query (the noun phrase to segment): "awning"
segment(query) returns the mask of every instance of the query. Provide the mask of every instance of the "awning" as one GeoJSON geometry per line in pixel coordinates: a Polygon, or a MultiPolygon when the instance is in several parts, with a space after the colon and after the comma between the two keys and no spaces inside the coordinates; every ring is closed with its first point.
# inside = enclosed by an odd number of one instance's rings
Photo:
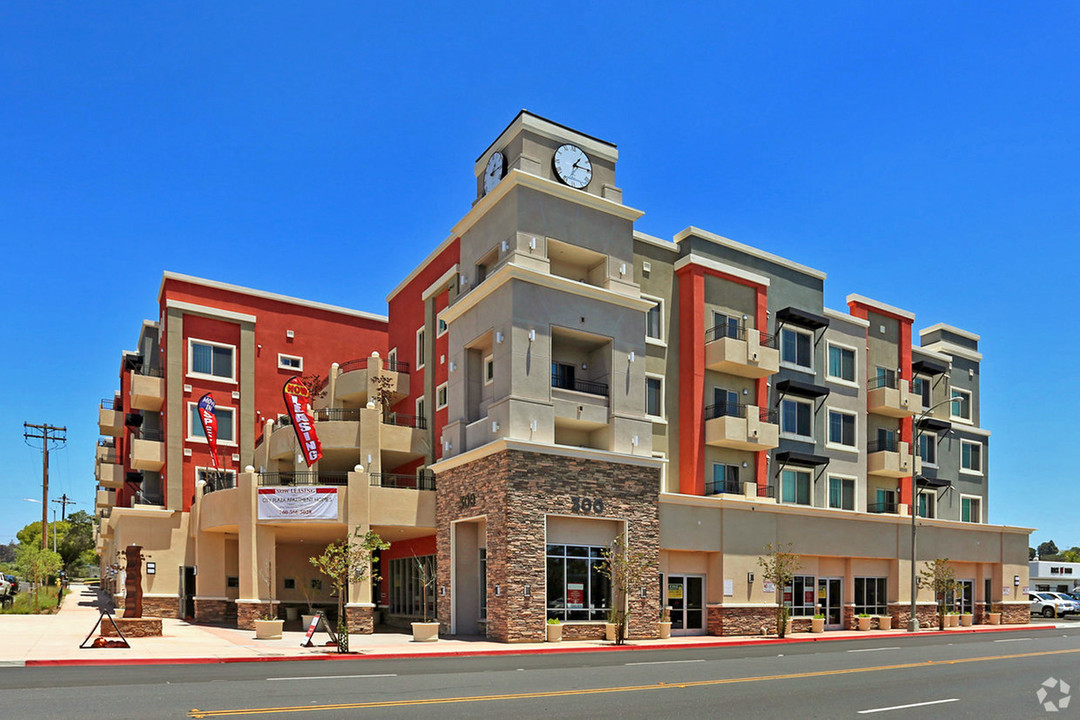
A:
{"type": "Polygon", "coordinates": [[[931,376],[939,375],[948,371],[948,366],[944,363],[940,361],[929,359],[920,359],[913,362],[912,367],[914,373],[922,375],[931,376]]]}
{"type": "Polygon", "coordinates": [[[925,417],[918,422],[919,429],[927,430],[936,433],[946,432],[952,429],[952,425],[950,422],[931,417],[925,417]]]}
{"type": "Polygon", "coordinates": [[[826,317],[797,308],[793,307],[788,307],[777,311],[776,316],[777,323],[790,324],[813,330],[824,328],[829,326],[829,321],[826,317]]]}
{"type": "Polygon", "coordinates": [[[917,487],[926,488],[938,489],[951,486],[953,484],[950,480],[921,476],[917,476],[916,479],[917,487]]]}
{"type": "Polygon", "coordinates": [[[828,396],[830,392],[829,388],[819,385],[802,381],[788,379],[777,382],[775,387],[778,393],[782,395],[793,395],[813,399],[828,396]]]}
{"type": "Polygon", "coordinates": [[[812,467],[816,467],[829,464],[830,458],[824,456],[801,452],[793,451],[783,451],[776,454],[776,460],[778,464],[785,465],[796,465],[812,467]]]}

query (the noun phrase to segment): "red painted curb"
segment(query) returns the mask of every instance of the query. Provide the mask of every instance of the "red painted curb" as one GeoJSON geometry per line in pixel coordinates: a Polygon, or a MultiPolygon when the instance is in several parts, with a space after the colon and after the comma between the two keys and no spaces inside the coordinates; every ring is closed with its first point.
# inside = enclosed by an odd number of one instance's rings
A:
{"type": "Polygon", "coordinates": [[[396,660],[410,658],[483,657],[510,655],[562,654],[617,651],[694,649],[823,642],[867,639],[921,637],[960,634],[1053,630],[1058,628],[1044,625],[1024,625],[1020,626],[997,626],[948,630],[920,631],[917,635],[876,632],[857,636],[832,636],[789,638],[755,638],[710,642],[652,644],[648,645],[611,645],[569,648],[544,647],[540,648],[514,648],[472,651],[466,650],[441,651],[426,653],[360,653],[312,655],[206,658],[149,658],[26,660],[25,667],[92,666],[177,665],[349,660],[396,660]]]}

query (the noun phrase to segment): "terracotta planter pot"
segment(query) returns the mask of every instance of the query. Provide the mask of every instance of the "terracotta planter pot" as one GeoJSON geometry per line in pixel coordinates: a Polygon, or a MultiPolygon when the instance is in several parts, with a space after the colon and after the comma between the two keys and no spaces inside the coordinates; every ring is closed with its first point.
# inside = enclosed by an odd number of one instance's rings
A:
{"type": "Polygon", "coordinates": [[[546,624],[546,636],[547,642],[562,642],[562,632],[563,628],[561,624],[546,624]]]}
{"type": "Polygon", "coordinates": [[[660,639],[666,639],[670,638],[671,634],[671,622],[658,622],[658,635],[660,639]]]}
{"type": "Polygon", "coordinates": [[[282,635],[283,620],[278,619],[276,620],[254,620],[255,625],[256,639],[281,639],[282,635]]]}
{"type": "Polygon", "coordinates": [[[414,642],[433,642],[438,640],[439,626],[439,622],[412,622],[411,624],[414,642]]]}
{"type": "Polygon", "coordinates": [[[879,616],[878,621],[879,625],[879,629],[884,630],[890,630],[892,627],[892,617],[888,615],[884,616],[879,616]]]}
{"type": "Polygon", "coordinates": [[[857,617],[857,629],[860,631],[868,631],[871,629],[872,617],[857,617]]]}
{"type": "Polygon", "coordinates": [[[960,625],[966,627],[973,625],[973,614],[967,613],[959,615],[960,625]]]}
{"type": "Polygon", "coordinates": [[[949,614],[945,616],[945,627],[955,627],[958,625],[959,615],[949,614]]]}
{"type": "Polygon", "coordinates": [[[811,633],[823,633],[825,625],[825,618],[811,618],[811,633]]]}
{"type": "Polygon", "coordinates": [[[994,613],[992,612],[988,614],[988,623],[991,625],[1001,625],[1001,613],[994,613]]]}

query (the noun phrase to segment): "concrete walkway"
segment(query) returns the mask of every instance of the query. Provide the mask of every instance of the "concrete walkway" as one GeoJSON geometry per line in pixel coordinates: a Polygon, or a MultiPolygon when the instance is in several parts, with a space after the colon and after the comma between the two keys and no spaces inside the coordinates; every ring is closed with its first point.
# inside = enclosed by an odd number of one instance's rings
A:
{"type": "MultiPolygon", "coordinates": [[[[101,600],[96,589],[73,584],[58,613],[51,615],[0,615],[0,666],[243,662],[248,661],[356,659],[357,654],[337,655],[332,647],[301,648],[304,632],[286,630],[280,640],[254,640],[254,631],[186,623],[176,619],[163,619],[163,637],[129,639],[130,648],[78,648],[98,620],[101,600]]],[[[632,641],[620,649],[605,641],[570,641],[559,643],[504,644],[480,639],[443,639],[433,643],[412,643],[410,634],[386,633],[350,636],[350,648],[362,658],[373,658],[552,652],[578,652],[644,649],[671,649],[908,636],[903,630],[886,631],[834,631],[823,634],[796,633],[783,640],[774,638],[693,636],[658,640],[632,641]]],[[[1035,622],[1025,626],[983,626],[949,629],[945,633],[1032,631],[1056,628],[1056,623],[1035,622]]],[[[327,635],[321,632],[314,637],[315,643],[326,643],[327,635]]],[[[936,628],[918,634],[936,634],[936,628]]]]}

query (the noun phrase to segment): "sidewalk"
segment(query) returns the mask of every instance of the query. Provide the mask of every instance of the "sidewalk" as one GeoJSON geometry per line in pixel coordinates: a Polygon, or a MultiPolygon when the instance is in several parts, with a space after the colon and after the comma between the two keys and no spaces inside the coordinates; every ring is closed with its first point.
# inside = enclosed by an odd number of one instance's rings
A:
{"type": "MultiPolygon", "coordinates": [[[[52,616],[0,615],[0,666],[197,663],[304,660],[516,654],[551,652],[631,651],[635,649],[669,649],[809,642],[910,636],[906,631],[833,631],[823,634],[797,633],[785,639],[742,636],[723,637],[694,636],[657,640],[632,641],[619,649],[610,642],[594,640],[551,643],[504,644],[480,639],[443,639],[433,643],[413,643],[407,633],[383,633],[350,636],[350,647],[355,654],[337,655],[331,647],[301,648],[304,632],[284,631],[281,640],[255,640],[253,631],[203,625],[193,625],[178,619],[163,619],[163,637],[129,639],[130,649],[79,649],[99,617],[97,591],[82,585],[72,585],[59,612],[52,616]]],[[[922,631],[919,635],[952,633],[1033,631],[1051,629],[1060,625],[1040,622],[1028,625],[986,626],[922,631]]],[[[313,641],[325,644],[327,635],[319,632],[313,641]]]]}

